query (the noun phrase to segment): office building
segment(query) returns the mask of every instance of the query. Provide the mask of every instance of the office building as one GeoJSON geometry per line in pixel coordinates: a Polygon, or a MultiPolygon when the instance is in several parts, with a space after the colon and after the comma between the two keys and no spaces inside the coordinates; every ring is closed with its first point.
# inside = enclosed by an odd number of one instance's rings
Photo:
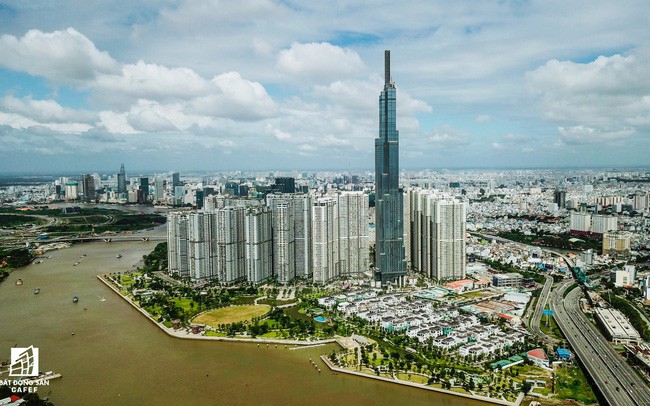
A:
{"type": "Polygon", "coordinates": [[[613,284],[617,287],[630,286],[634,285],[635,280],[636,276],[636,270],[635,266],[631,265],[624,265],[622,270],[617,268],[616,268],[610,272],[610,279],[613,284]]]}
{"type": "Polygon", "coordinates": [[[127,192],[127,185],[125,169],[124,164],[122,163],[120,168],[120,172],[117,176],[117,189],[118,194],[126,194],[127,192]]]}
{"type": "Polygon", "coordinates": [[[385,50],[385,83],[379,99],[379,136],[375,140],[375,193],[376,217],[375,280],[383,285],[391,283],[403,284],[406,273],[406,265],[403,240],[403,200],[402,191],[399,187],[399,135],[396,125],[396,87],[390,76],[390,51],[385,50]]]}
{"type": "Polygon", "coordinates": [[[143,202],[147,201],[149,197],[149,178],[147,177],[141,177],[139,180],[139,189],[142,193],[143,198],[143,202]]]}
{"type": "Polygon", "coordinates": [[[275,180],[275,186],[271,189],[275,189],[281,193],[296,193],[295,182],[295,178],[291,177],[277,177],[275,180]]]}
{"type": "Polygon", "coordinates": [[[165,188],[164,181],[161,176],[156,176],[154,179],[154,193],[155,191],[154,200],[157,202],[163,202],[165,199],[165,188]]]}
{"type": "Polygon", "coordinates": [[[567,206],[566,197],[566,191],[564,190],[555,190],[553,196],[553,203],[555,203],[556,204],[558,209],[564,208],[567,206]]]}
{"type": "Polygon", "coordinates": [[[85,174],[82,178],[82,191],[84,200],[89,201],[95,200],[96,196],[95,181],[93,175],[89,174],[85,174]]]}
{"type": "Polygon", "coordinates": [[[180,176],[178,172],[174,172],[173,174],[172,172],[172,187],[182,186],[183,184],[180,180],[180,176]]]}

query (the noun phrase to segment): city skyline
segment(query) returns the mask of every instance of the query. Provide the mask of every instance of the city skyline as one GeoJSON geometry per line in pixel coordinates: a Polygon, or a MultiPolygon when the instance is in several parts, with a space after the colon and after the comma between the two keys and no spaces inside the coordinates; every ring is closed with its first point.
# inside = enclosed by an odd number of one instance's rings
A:
{"type": "Polygon", "coordinates": [[[166,168],[183,171],[267,170],[372,168],[371,146],[377,126],[374,99],[383,78],[378,66],[382,49],[392,49],[400,82],[397,116],[402,136],[402,168],[494,168],[631,167],[646,165],[645,151],[650,150],[649,34],[644,16],[650,11],[648,2],[633,1],[625,5],[531,2],[394,4],[388,3],[365,7],[363,2],[332,6],[297,2],[248,2],[233,4],[210,2],[167,2],[152,4],[97,2],[91,4],[6,2],[0,9],[0,136],[7,158],[2,162],[0,173],[23,173],[108,171],[123,162],[134,172],[166,168]]]}

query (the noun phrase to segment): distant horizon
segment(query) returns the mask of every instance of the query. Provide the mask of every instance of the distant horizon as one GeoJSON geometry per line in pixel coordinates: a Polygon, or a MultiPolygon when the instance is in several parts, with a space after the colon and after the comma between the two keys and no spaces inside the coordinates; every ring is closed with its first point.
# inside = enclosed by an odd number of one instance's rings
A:
{"type": "MultiPolygon", "coordinates": [[[[125,163],[125,169],[128,177],[130,172],[134,176],[143,174],[152,175],[177,172],[182,176],[185,174],[214,174],[232,172],[252,173],[267,172],[289,173],[298,172],[302,173],[306,172],[311,173],[319,172],[346,173],[374,172],[374,168],[356,168],[336,169],[334,168],[324,169],[238,169],[204,170],[160,169],[137,169],[129,170],[129,168],[125,163]]],[[[515,170],[544,171],[596,170],[629,171],[642,170],[646,170],[650,171],[650,163],[649,165],[627,166],[576,166],[554,167],[510,167],[506,166],[496,167],[415,167],[400,168],[400,172],[421,171],[472,171],[486,170],[503,171],[515,170]]],[[[0,172],[0,177],[27,176],[50,176],[54,177],[69,176],[78,176],[84,174],[89,174],[112,175],[119,173],[119,167],[114,171],[103,170],[67,171],[34,172],[20,171],[12,172],[0,172]]]]}

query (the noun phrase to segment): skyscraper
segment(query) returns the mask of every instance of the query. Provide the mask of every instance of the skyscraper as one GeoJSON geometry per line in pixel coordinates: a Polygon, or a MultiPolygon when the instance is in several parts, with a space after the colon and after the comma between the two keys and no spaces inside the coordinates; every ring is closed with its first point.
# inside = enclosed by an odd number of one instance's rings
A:
{"type": "Polygon", "coordinates": [[[126,178],[125,169],[124,164],[121,164],[120,172],[117,177],[118,190],[118,194],[123,194],[127,193],[126,178]]]}
{"type": "Polygon", "coordinates": [[[390,282],[396,282],[401,284],[406,273],[406,266],[403,239],[403,200],[402,191],[399,187],[399,134],[396,128],[396,88],[390,77],[390,50],[385,50],[385,81],[384,88],[379,97],[379,137],[375,139],[375,173],[376,215],[375,280],[384,285],[390,282]]]}

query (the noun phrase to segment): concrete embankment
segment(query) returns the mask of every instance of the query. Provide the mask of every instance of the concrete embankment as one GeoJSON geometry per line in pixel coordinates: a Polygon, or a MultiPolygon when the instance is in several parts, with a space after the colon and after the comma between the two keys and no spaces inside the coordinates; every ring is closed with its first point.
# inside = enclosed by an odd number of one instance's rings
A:
{"type": "Polygon", "coordinates": [[[326,355],[321,355],[321,360],[333,371],[357,376],[370,379],[374,379],[401,385],[442,393],[450,395],[458,396],[490,403],[507,406],[519,406],[524,397],[524,393],[520,393],[518,397],[513,403],[505,400],[476,395],[468,394],[427,386],[421,384],[379,376],[375,376],[356,371],[352,371],[347,369],[341,368],[333,364],[326,355]]]}
{"type": "Polygon", "coordinates": [[[184,339],[236,342],[264,344],[277,344],[286,345],[309,346],[318,346],[331,343],[335,343],[343,347],[336,339],[331,339],[315,341],[286,340],[276,339],[254,338],[236,338],[228,337],[206,336],[190,333],[183,330],[174,330],[163,325],[153,318],[148,312],[137,305],[130,297],[126,296],[101,274],[96,277],[109,288],[123,299],[168,335],[175,338],[184,339]]]}

